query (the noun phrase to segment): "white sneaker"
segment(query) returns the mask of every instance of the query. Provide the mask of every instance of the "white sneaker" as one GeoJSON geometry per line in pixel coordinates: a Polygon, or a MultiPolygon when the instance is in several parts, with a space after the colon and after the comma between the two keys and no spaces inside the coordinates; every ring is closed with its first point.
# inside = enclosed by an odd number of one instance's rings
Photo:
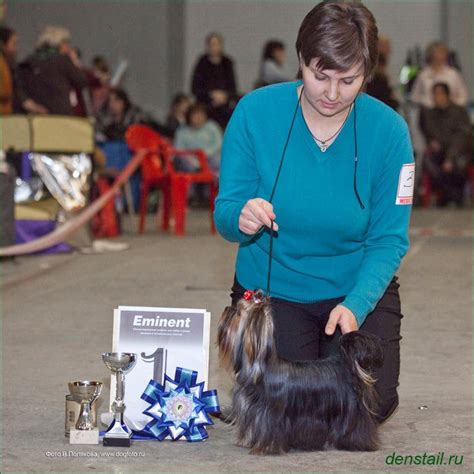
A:
{"type": "Polygon", "coordinates": [[[94,240],[92,244],[92,248],[97,252],[105,252],[110,251],[114,252],[119,251],[124,251],[130,248],[129,244],[125,242],[120,242],[103,239],[97,239],[99,240],[94,240]]]}

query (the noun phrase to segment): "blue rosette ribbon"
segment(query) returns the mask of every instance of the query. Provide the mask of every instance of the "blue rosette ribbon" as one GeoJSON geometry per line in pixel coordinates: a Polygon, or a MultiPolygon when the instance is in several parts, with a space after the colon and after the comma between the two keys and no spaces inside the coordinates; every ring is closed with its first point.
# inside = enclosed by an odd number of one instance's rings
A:
{"type": "Polygon", "coordinates": [[[141,431],[134,433],[134,439],[155,439],[161,441],[168,436],[174,441],[184,437],[190,442],[197,442],[209,438],[205,426],[214,424],[208,414],[220,411],[218,396],[216,390],[203,391],[204,382],[197,383],[198,372],[177,367],[174,380],[166,375],[164,385],[159,384],[156,380],[151,380],[140,398],[151,405],[143,413],[153,418],[141,431]]]}

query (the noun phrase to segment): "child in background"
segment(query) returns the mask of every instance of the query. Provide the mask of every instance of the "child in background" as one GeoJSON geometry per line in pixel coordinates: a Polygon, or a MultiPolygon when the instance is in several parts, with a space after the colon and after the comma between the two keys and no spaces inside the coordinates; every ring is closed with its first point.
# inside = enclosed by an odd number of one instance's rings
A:
{"type": "Polygon", "coordinates": [[[173,97],[165,126],[166,128],[166,136],[170,138],[174,138],[176,132],[179,127],[186,124],[186,119],[189,109],[192,104],[190,97],[183,93],[178,93],[173,97]]]}
{"type": "MultiPolygon", "coordinates": [[[[200,149],[204,151],[207,157],[209,165],[211,169],[217,177],[219,173],[220,163],[220,157],[222,142],[222,132],[218,124],[212,120],[208,119],[206,107],[204,104],[196,103],[189,108],[187,116],[187,125],[180,126],[176,132],[174,144],[177,149],[192,150],[200,149]]],[[[201,184],[192,187],[190,191],[189,201],[191,205],[201,206],[208,205],[208,186],[201,184]]],[[[181,171],[194,172],[199,171],[200,167],[198,158],[190,156],[188,157],[175,157],[174,164],[176,168],[181,171]]]]}
{"type": "MultiPolygon", "coordinates": [[[[187,149],[191,150],[200,149],[206,153],[211,169],[218,175],[220,164],[220,155],[222,143],[222,131],[216,122],[208,119],[206,106],[197,102],[189,108],[187,116],[187,125],[180,126],[176,132],[174,146],[179,149],[187,149]]],[[[195,171],[199,170],[199,164],[196,158],[192,157],[188,157],[174,161],[178,169],[185,171],[195,171]]]]}

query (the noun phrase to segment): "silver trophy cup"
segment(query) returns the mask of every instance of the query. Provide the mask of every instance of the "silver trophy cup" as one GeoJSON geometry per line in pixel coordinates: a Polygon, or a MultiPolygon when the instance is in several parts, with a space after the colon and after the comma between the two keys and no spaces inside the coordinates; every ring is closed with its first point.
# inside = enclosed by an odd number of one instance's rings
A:
{"type": "Polygon", "coordinates": [[[81,404],[79,416],[74,427],[78,430],[93,430],[95,427],[94,421],[92,415],[92,406],[99,397],[102,389],[102,383],[93,381],[79,381],[75,382],[70,382],[68,385],[70,393],[75,401],[81,404]]]}
{"type": "Polygon", "coordinates": [[[103,446],[115,446],[130,447],[132,432],[125,423],[123,415],[126,407],[124,402],[125,374],[131,371],[137,362],[137,354],[131,353],[122,353],[112,352],[110,353],[103,353],[102,358],[104,363],[107,367],[116,377],[116,394],[115,399],[112,405],[112,410],[114,414],[114,419],[103,438],[103,446]]]}
{"type": "Polygon", "coordinates": [[[69,440],[71,444],[98,444],[99,440],[99,432],[95,425],[95,421],[92,412],[92,408],[94,404],[99,397],[102,389],[102,383],[89,381],[77,381],[68,384],[71,396],[74,402],[80,403],[80,408],[79,415],[74,428],[70,430],[69,440]]]}

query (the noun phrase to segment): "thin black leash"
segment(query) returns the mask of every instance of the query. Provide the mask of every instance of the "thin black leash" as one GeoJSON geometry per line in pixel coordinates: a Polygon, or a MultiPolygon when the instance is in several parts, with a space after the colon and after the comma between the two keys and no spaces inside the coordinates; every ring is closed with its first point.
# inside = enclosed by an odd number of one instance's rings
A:
{"type": "Polygon", "coordinates": [[[355,194],[361,208],[362,210],[366,209],[362,201],[358,192],[357,185],[357,178],[358,156],[358,150],[357,135],[356,128],[357,114],[357,110],[355,100],[354,103],[354,126],[353,124],[354,130],[354,155],[355,153],[354,161],[354,176],[353,185],[355,194]]]}
{"type": "MultiPolygon", "coordinates": [[[[298,111],[301,103],[301,98],[303,93],[304,85],[300,92],[297,103],[289,130],[286,139],[285,144],[283,148],[277,173],[273,186],[269,200],[270,203],[272,203],[278,182],[279,180],[287,149],[298,111]]],[[[270,234],[269,249],[269,256],[268,267],[267,280],[266,295],[270,297],[270,284],[273,255],[274,222],[274,220],[271,220],[270,234]]]]}

